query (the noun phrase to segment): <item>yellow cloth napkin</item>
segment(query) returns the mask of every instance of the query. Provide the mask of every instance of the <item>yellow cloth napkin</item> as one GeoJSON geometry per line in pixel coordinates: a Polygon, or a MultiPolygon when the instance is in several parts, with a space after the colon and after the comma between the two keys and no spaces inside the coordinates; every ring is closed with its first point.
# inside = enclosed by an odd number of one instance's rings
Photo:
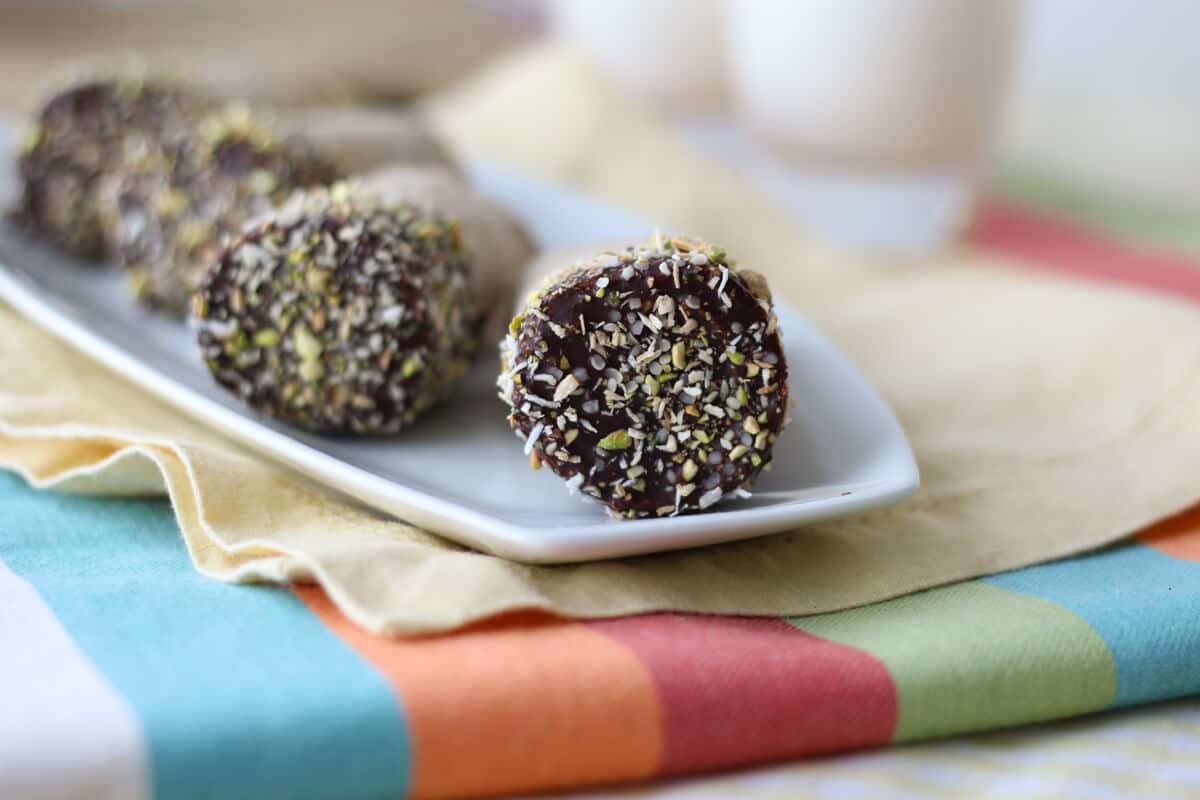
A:
{"type": "Polygon", "coordinates": [[[606,616],[658,609],[751,614],[805,614],[862,604],[933,585],[1074,553],[1115,540],[1200,498],[1200,313],[1185,305],[1137,294],[1039,277],[998,256],[964,250],[908,265],[866,265],[813,243],[737,178],[695,157],[646,112],[611,93],[571,59],[552,49],[522,54],[431,104],[427,113],[459,152],[568,183],[662,223],[721,243],[743,263],[769,274],[778,297],[802,309],[874,380],[897,410],[918,453],[925,485],[914,499],[891,509],[770,537],[689,551],[563,567],[530,567],[465,550],[399,522],[384,520],[251,458],[4,310],[0,316],[0,460],[41,485],[72,491],[129,494],[168,490],[197,568],[222,581],[314,577],[349,617],[370,630],[407,633],[448,628],[509,609],[536,607],[576,616],[606,616]]]}

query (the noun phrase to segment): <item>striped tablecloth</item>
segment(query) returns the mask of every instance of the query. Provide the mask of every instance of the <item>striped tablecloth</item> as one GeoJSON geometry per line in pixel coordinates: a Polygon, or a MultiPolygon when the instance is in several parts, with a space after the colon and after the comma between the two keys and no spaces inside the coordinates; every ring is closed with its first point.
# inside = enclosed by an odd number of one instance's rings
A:
{"type": "MultiPolygon", "coordinates": [[[[0,798],[400,797],[499,793],[640,779],[865,748],[1052,719],[1200,693],[1200,510],[1165,522],[1126,544],[1086,556],[958,584],[859,609],[799,619],[748,619],[661,614],[586,623],[517,615],[453,635],[400,642],[371,637],[351,626],[316,589],[235,586],[205,580],[191,568],[166,501],[87,498],[34,492],[8,472],[0,475],[0,798]]],[[[986,211],[975,235],[980,245],[1026,256],[1033,267],[1200,300],[1200,274],[1186,258],[1111,239],[1003,203],[986,211]]]]}

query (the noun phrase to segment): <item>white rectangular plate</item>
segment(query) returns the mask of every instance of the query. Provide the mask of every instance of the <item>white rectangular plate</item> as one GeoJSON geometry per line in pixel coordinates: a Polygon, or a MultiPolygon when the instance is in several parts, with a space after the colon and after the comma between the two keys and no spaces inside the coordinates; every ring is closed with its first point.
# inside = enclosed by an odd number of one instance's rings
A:
{"type": "MultiPolygon", "coordinates": [[[[791,423],[776,445],[774,468],[760,479],[751,498],[727,502],[704,514],[651,520],[613,521],[599,505],[580,502],[549,470],[531,471],[493,388],[498,361],[487,346],[467,379],[444,404],[399,436],[375,440],[311,436],[247,410],[214,383],[197,357],[185,325],[143,312],[131,302],[116,271],[76,263],[19,235],[6,221],[0,224],[0,295],[37,323],[167,402],[247,446],[371,506],[473,548],[522,561],[540,563],[572,562],[697,546],[767,534],[892,503],[914,492],[919,480],[911,449],[892,412],[852,365],[794,311],[778,308],[791,374],[791,392],[798,404],[791,423]]],[[[545,248],[618,240],[642,241],[653,227],[565,191],[487,169],[474,169],[477,184],[515,209],[545,248]]],[[[9,207],[14,187],[10,173],[0,173],[0,202],[9,207]]],[[[0,161],[7,171],[12,156],[0,146],[0,161]]]]}

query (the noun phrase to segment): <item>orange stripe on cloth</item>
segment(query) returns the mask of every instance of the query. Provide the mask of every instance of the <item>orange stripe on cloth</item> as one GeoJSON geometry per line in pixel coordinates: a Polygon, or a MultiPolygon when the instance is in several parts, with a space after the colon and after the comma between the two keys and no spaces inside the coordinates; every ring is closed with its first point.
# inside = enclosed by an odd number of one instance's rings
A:
{"type": "Polygon", "coordinates": [[[295,592],[332,631],[384,674],[394,688],[408,724],[413,751],[412,795],[440,797],[507,793],[649,777],[659,768],[663,748],[661,716],[654,680],[636,656],[620,644],[586,626],[533,613],[511,615],[466,628],[449,635],[395,640],[366,633],[342,616],[318,587],[296,587],[295,592]]]}
{"type": "Polygon", "coordinates": [[[1145,545],[1180,560],[1200,561],[1200,504],[1173,517],[1164,520],[1137,534],[1136,539],[1145,545]]]}

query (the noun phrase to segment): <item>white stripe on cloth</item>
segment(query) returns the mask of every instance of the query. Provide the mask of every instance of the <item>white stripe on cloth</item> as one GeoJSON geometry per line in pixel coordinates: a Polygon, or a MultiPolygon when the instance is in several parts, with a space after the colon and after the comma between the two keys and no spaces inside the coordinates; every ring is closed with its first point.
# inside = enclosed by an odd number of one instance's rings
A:
{"type": "Polygon", "coordinates": [[[0,797],[27,800],[141,800],[149,796],[148,757],[142,731],[132,709],[85,657],[33,586],[10,571],[0,561],[0,797]]]}

